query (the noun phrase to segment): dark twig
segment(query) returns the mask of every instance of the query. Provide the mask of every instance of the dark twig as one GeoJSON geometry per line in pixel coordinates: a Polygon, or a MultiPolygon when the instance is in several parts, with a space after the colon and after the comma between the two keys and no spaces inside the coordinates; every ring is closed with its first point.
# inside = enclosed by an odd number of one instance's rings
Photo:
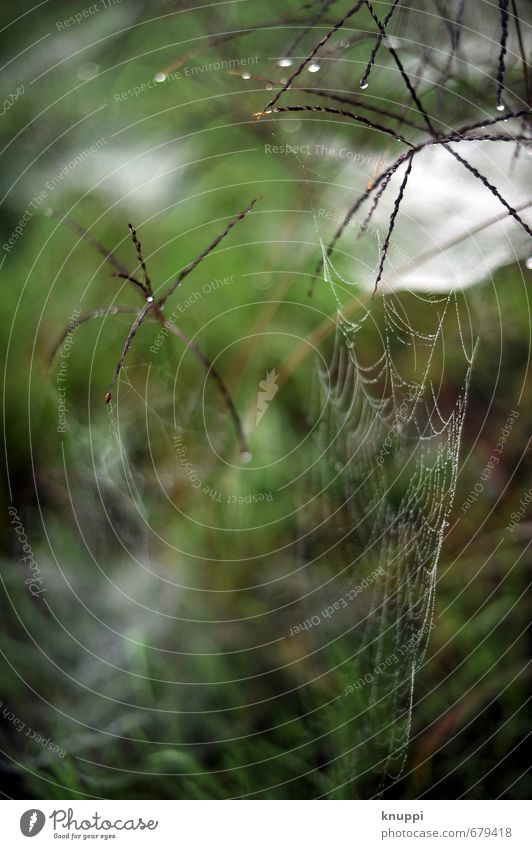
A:
{"type": "Polygon", "coordinates": [[[80,325],[93,318],[122,313],[138,313],[137,309],[132,307],[112,305],[106,307],[95,309],[80,315],[78,318],[68,323],[64,330],[56,342],[48,357],[48,364],[51,365],[66,338],[73,332],[78,329],[80,325]]]}
{"type": "Polygon", "coordinates": [[[139,328],[147,313],[153,308],[153,302],[147,302],[138,313],[126,338],[121,355],[118,362],[111,382],[107,394],[106,392],[105,400],[108,405],[112,398],[112,391],[123,366],[124,362],[133,340],[139,328]]]}
{"type": "Polygon", "coordinates": [[[54,210],[50,210],[48,214],[53,217],[93,247],[113,268],[121,276],[125,276],[126,279],[130,279],[128,271],[125,265],[108,249],[97,240],[84,228],[72,219],[58,213],[54,210]]]}
{"type": "MultiPolygon", "coordinates": [[[[424,131],[425,128],[419,123],[406,118],[402,115],[391,110],[376,106],[364,99],[356,98],[347,94],[340,94],[335,90],[331,90],[305,86],[293,85],[291,91],[303,92],[336,102],[364,109],[385,118],[389,118],[393,120],[402,122],[403,124],[419,131],[424,131]]],[[[254,81],[266,83],[271,86],[281,87],[283,84],[279,80],[275,80],[259,75],[249,74],[249,79],[254,81]]],[[[228,73],[233,76],[241,76],[242,71],[230,70],[228,73]]],[[[263,113],[254,113],[258,115],[263,113]]]]}
{"type": "Polygon", "coordinates": [[[255,198],[247,207],[235,216],[221,233],[190,263],[179,273],[176,279],[158,301],[158,306],[162,308],[168,298],[183,281],[197,266],[202,261],[207,257],[228,234],[235,225],[249,213],[260,198],[255,198]]]}
{"type": "Polygon", "coordinates": [[[383,246],[378,270],[372,297],[376,294],[378,286],[382,276],[384,265],[388,251],[391,238],[399,208],[404,196],[405,189],[412,169],[413,159],[413,154],[409,158],[407,168],[399,189],[392,212],[386,237],[383,246]]]}
{"type": "MultiPolygon", "coordinates": [[[[509,205],[494,186],[479,172],[451,148],[447,144],[465,141],[514,141],[518,140],[531,142],[530,138],[524,137],[491,135],[471,136],[464,137],[461,133],[479,125],[475,124],[461,130],[455,130],[448,136],[430,139],[415,146],[414,150],[409,151],[403,154],[377,177],[375,181],[360,195],[349,209],[326,249],[325,258],[330,257],[335,246],[350,222],[363,204],[374,191],[381,197],[391,178],[404,161],[430,146],[440,144],[446,148],[463,166],[477,177],[500,201],[505,207],[510,215],[531,235],[531,230],[514,208],[509,205]]],[[[322,268],[324,260],[321,256],[314,271],[308,295],[312,296],[317,278],[322,268]]],[[[374,207],[371,208],[369,218],[374,213],[374,207]]],[[[494,119],[492,124],[504,118],[494,119]]],[[[515,116],[521,113],[511,113],[515,116]]]]}
{"type": "Polygon", "coordinates": [[[283,93],[289,89],[294,81],[300,74],[311,60],[315,57],[318,52],[329,40],[345,23],[352,16],[360,9],[363,4],[364,0],[357,0],[357,2],[344,16],[341,20],[337,22],[315,46],[310,53],[300,64],[287,80],[283,86],[261,113],[256,113],[256,117],[259,119],[278,102],[283,93]]]}
{"type": "Polygon", "coordinates": [[[183,341],[207,370],[208,374],[217,385],[236,430],[241,453],[247,452],[247,446],[242,423],[230,394],[221,376],[211,361],[203,352],[184,332],[163,317],[162,308],[167,299],[180,284],[216,247],[237,223],[249,213],[259,198],[256,198],[243,210],[235,216],[218,236],[191,262],[183,269],[163,296],[156,301],[152,294],[152,285],[143,256],[141,243],[134,228],[130,223],[129,227],[144,279],[144,284],[129,273],[126,267],[110,252],[88,234],[86,230],[68,219],[61,219],[71,229],[91,244],[115,268],[115,276],[125,279],[134,284],[142,293],[146,302],[140,311],[132,307],[113,306],[99,308],[83,314],[69,323],[57,341],[49,357],[50,364],[68,335],[89,319],[119,313],[135,313],[136,315],[125,341],[105,398],[107,404],[111,401],[114,388],[134,339],[142,323],[148,315],[183,341]]]}
{"type": "Polygon", "coordinates": [[[146,286],[136,278],[129,274],[125,273],[118,272],[112,275],[119,278],[124,279],[132,283],[141,290],[144,296],[147,297],[149,296],[149,293],[145,287],[146,286]]]}
{"type": "Polygon", "coordinates": [[[138,260],[143,273],[145,288],[148,294],[152,295],[152,288],[151,283],[143,256],[142,251],[141,244],[137,236],[136,230],[130,222],[128,225],[133,243],[135,247],[138,260]]]}
{"type": "Polygon", "coordinates": [[[460,162],[471,173],[480,180],[501,203],[506,208],[508,212],[525,230],[532,237],[532,230],[520,216],[517,212],[504,198],[493,184],[488,181],[488,179],[447,144],[443,144],[443,147],[460,162]]]}
{"type": "Polygon", "coordinates": [[[403,124],[419,131],[424,131],[425,128],[420,124],[416,122],[406,118],[402,115],[391,110],[376,106],[363,100],[347,95],[340,95],[335,92],[321,89],[306,87],[294,86],[292,90],[313,94],[320,97],[327,98],[335,102],[341,103],[370,111],[382,117],[389,118],[392,120],[399,121],[403,124]]]}
{"type": "Polygon", "coordinates": [[[362,224],[357,238],[360,238],[366,231],[379,203],[381,198],[390,182],[392,174],[389,172],[382,182],[378,190],[375,194],[371,207],[365,219],[362,224]]]}
{"type": "MultiPolygon", "coordinates": [[[[431,121],[418,96],[409,78],[397,53],[391,44],[387,41],[386,45],[390,53],[393,58],[407,88],[418,110],[422,116],[426,124],[427,128],[432,135],[437,135],[431,121]]],[[[373,19],[381,32],[384,36],[386,34],[380,21],[374,10],[370,0],[365,0],[367,6],[373,19]]]]}
{"type": "Polygon", "coordinates": [[[165,293],[157,301],[149,294],[145,307],[138,314],[126,339],[122,353],[116,367],[114,376],[106,396],[106,403],[110,402],[112,395],[112,389],[121,370],[132,341],[150,310],[153,310],[153,315],[163,323],[164,319],[161,310],[168,298],[183,281],[199,264],[202,260],[206,258],[231,230],[237,222],[246,216],[257,202],[258,198],[255,198],[247,208],[234,217],[224,230],[190,263],[183,269],[165,293]]]}
{"type": "Polygon", "coordinates": [[[382,24],[382,27],[378,33],[365,70],[360,80],[360,87],[363,89],[367,88],[368,84],[368,79],[375,62],[376,56],[382,42],[386,35],[387,26],[393,15],[400,0],[394,0],[382,24]]]}
{"type": "Polygon", "coordinates": [[[507,52],[508,22],[509,17],[508,12],[508,0],[499,0],[499,5],[501,25],[500,51],[498,64],[497,79],[497,87],[496,108],[500,111],[504,111],[504,105],[502,101],[502,94],[504,89],[505,69],[505,57],[507,52]]]}
{"type": "MultiPolygon", "coordinates": [[[[330,257],[335,246],[350,222],[363,204],[373,191],[377,189],[387,178],[392,176],[399,167],[405,161],[411,156],[411,152],[409,151],[400,156],[396,161],[378,176],[375,180],[357,199],[350,208],[333,236],[326,249],[325,254],[326,259],[330,257]]],[[[310,298],[313,293],[316,280],[325,262],[321,256],[315,269],[308,293],[310,298]]]]}
{"type": "Polygon", "coordinates": [[[269,109],[262,113],[256,114],[266,114],[292,112],[302,112],[325,113],[347,117],[351,119],[392,137],[396,140],[400,141],[413,149],[414,146],[402,136],[387,127],[376,123],[363,116],[357,115],[348,111],[320,105],[295,105],[293,106],[282,106],[269,109]]]}

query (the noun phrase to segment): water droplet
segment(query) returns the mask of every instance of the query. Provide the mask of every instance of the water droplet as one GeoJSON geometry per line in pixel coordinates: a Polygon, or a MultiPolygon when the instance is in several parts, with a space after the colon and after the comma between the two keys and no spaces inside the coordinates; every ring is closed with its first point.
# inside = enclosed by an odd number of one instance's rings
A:
{"type": "Polygon", "coordinates": [[[251,79],[251,75],[249,72],[245,72],[241,74],[241,78],[244,80],[248,80],[251,79]]]}
{"type": "Polygon", "coordinates": [[[527,269],[532,270],[532,256],[527,259],[525,264],[527,269]]]}
{"type": "Polygon", "coordinates": [[[240,454],[240,458],[242,463],[248,464],[251,460],[252,458],[252,454],[248,451],[242,451],[240,454]]]}
{"type": "Polygon", "coordinates": [[[367,89],[369,84],[365,78],[362,78],[360,81],[360,88],[363,90],[367,89]]]}
{"type": "Polygon", "coordinates": [[[164,72],[157,72],[154,78],[154,81],[158,83],[164,82],[167,78],[167,74],[164,72]]]}
{"type": "Polygon", "coordinates": [[[277,63],[279,67],[289,67],[293,64],[293,60],[287,57],[285,57],[280,59],[277,63]]]}
{"type": "Polygon", "coordinates": [[[311,63],[308,67],[308,71],[311,73],[315,73],[319,71],[321,66],[317,63],[311,63]]]}
{"type": "Polygon", "coordinates": [[[146,299],[148,303],[152,303],[154,300],[153,296],[148,296],[146,299]]]}
{"type": "Polygon", "coordinates": [[[503,103],[499,103],[498,105],[497,103],[496,109],[501,112],[504,111],[505,107],[503,103]]]}
{"type": "Polygon", "coordinates": [[[273,89],[273,85],[271,83],[267,83],[265,86],[265,89],[269,91],[271,91],[273,89]]]}

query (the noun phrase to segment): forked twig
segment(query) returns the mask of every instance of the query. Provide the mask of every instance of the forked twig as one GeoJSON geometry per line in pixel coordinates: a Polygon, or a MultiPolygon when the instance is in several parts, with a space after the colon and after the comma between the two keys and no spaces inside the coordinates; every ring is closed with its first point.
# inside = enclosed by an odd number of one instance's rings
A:
{"type": "Polygon", "coordinates": [[[132,240],[136,250],[138,261],[143,273],[145,288],[148,294],[152,295],[152,288],[150,279],[148,275],[142,252],[141,244],[137,236],[136,230],[130,222],[128,225],[131,235],[132,240]]]}
{"type": "Polygon", "coordinates": [[[80,235],[110,262],[115,271],[115,276],[126,279],[142,292],[145,302],[140,311],[133,307],[111,306],[92,310],[71,321],[60,336],[49,356],[50,364],[68,335],[89,319],[119,313],[135,313],[136,315],[125,341],[105,398],[106,404],[111,401],[114,387],[121,372],[135,336],[146,317],[151,317],[183,341],[205,368],[218,387],[236,431],[240,449],[242,455],[248,451],[242,423],[228,389],[215,366],[196,343],[191,340],[180,328],[165,319],[162,309],[167,299],[183,281],[217,246],[228,234],[235,225],[249,213],[258,200],[256,197],[248,206],[234,217],[224,229],[198,256],[182,269],[175,280],[161,297],[156,300],[152,293],[152,285],[142,251],[142,247],[135,228],[132,224],[128,225],[139,263],[143,274],[144,282],[140,281],[128,272],[127,268],[109,251],[100,243],[88,234],[86,230],[68,219],[62,219],[64,223],[80,235]]]}
{"type": "Polygon", "coordinates": [[[367,88],[369,75],[374,65],[377,53],[383,40],[386,36],[386,32],[387,26],[391,19],[400,0],[394,0],[383,22],[382,27],[378,34],[373,47],[365,70],[360,80],[360,87],[363,89],[367,88]]]}
{"type": "Polygon", "coordinates": [[[64,330],[57,340],[49,354],[48,359],[48,364],[50,367],[59,350],[69,334],[78,329],[80,325],[93,318],[102,317],[108,315],[132,313],[137,313],[137,309],[133,307],[120,306],[116,305],[110,305],[110,306],[94,309],[81,315],[76,319],[68,323],[64,330]]]}
{"type": "Polygon", "coordinates": [[[379,283],[381,279],[388,250],[397,215],[401,204],[409,177],[412,169],[413,159],[413,154],[408,159],[408,165],[405,174],[401,183],[399,191],[394,204],[385,241],[383,245],[380,261],[372,297],[376,294],[379,283]]]}
{"type": "Polygon", "coordinates": [[[315,57],[318,52],[329,40],[345,23],[352,16],[360,9],[363,4],[364,0],[357,0],[357,2],[332,29],[329,30],[326,34],[315,46],[310,53],[300,64],[287,80],[283,86],[266,106],[264,110],[260,113],[255,113],[258,120],[278,102],[283,93],[289,89],[294,81],[301,73],[311,60],[315,57]]]}
{"type": "Polygon", "coordinates": [[[114,374],[105,397],[105,400],[108,405],[112,398],[112,391],[123,366],[124,362],[133,340],[139,328],[147,313],[151,310],[153,305],[152,302],[147,302],[138,313],[126,338],[121,355],[115,368],[114,374]]]}
{"type": "Polygon", "coordinates": [[[235,216],[221,233],[190,263],[181,271],[174,282],[158,301],[159,307],[162,307],[168,298],[183,281],[197,266],[202,261],[207,257],[228,234],[235,225],[247,215],[261,198],[257,197],[243,210],[235,216]]]}
{"type": "Polygon", "coordinates": [[[60,214],[51,208],[48,213],[50,217],[54,218],[84,240],[106,260],[120,276],[125,275],[128,280],[130,275],[125,265],[115,256],[113,252],[106,248],[85,229],[71,218],[60,214]]]}
{"type": "Polygon", "coordinates": [[[293,112],[303,112],[326,113],[349,118],[357,122],[390,136],[412,148],[415,146],[407,140],[401,135],[387,127],[376,123],[365,117],[343,110],[332,107],[317,105],[295,105],[293,106],[281,106],[265,110],[265,113],[255,113],[254,117],[265,114],[293,112]]]}

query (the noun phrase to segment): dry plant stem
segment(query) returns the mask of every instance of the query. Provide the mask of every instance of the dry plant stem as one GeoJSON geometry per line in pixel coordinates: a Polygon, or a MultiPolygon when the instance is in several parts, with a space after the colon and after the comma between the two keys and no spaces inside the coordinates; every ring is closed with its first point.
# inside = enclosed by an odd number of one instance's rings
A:
{"type": "Polygon", "coordinates": [[[345,23],[352,16],[360,9],[363,4],[364,0],[359,0],[346,14],[315,46],[307,57],[300,64],[287,80],[283,86],[261,113],[256,113],[259,119],[278,102],[283,93],[290,88],[293,82],[301,73],[309,62],[315,57],[318,52],[329,40],[345,23]]]}
{"type": "Polygon", "coordinates": [[[152,307],[152,302],[147,302],[142,309],[138,312],[136,317],[126,339],[121,355],[115,369],[115,371],[107,392],[105,398],[106,403],[110,402],[112,398],[112,391],[123,366],[124,362],[133,340],[139,328],[145,317],[152,307]]]}
{"type": "Polygon", "coordinates": [[[181,330],[175,325],[169,321],[163,318],[162,323],[165,328],[179,338],[194,355],[205,368],[208,376],[216,383],[234,425],[239,445],[239,450],[241,454],[247,454],[249,451],[241,420],[233,401],[231,395],[224,382],[220,374],[212,362],[192,340],[181,330]]]}
{"type": "MultiPolygon", "coordinates": [[[[449,136],[432,139],[416,145],[414,150],[401,155],[397,160],[377,177],[373,184],[364,191],[348,211],[343,221],[338,228],[326,249],[326,256],[330,257],[335,245],[354,216],[365,201],[384,181],[388,182],[398,168],[407,158],[432,145],[441,144],[471,172],[480,179],[492,193],[496,196],[509,212],[528,233],[532,234],[530,229],[513,208],[505,201],[496,188],[459,155],[447,146],[451,142],[474,141],[478,140],[499,141],[515,141],[517,137],[491,136],[481,136],[465,137],[461,134],[471,127],[467,127],[462,130],[454,131],[449,136]]],[[[320,258],[314,272],[314,278],[308,293],[310,297],[313,293],[316,279],[320,272],[323,264],[323,258],[320,258]]],[[[516,117],[523,114],[529,114],[530,110],[522,110],[516,113],[510,113],[509,117],[516,117]]],[[[488,123],[494,123],[505,119],[503,116],[488,123]]],[[[523,141],[531,141],[527,137],[523,141]]]]}
{"type": "Polygon", "coordinates": [[[499,58],[497,76],[497,93],[496,104],[498,109],[503,108],[502,99],[502,94],[504,89],[505,69],[505,58],[507,50],[508,26],[508,0],[499,0],[499,5],[501,24],[500,53],[499,58]]]}
{"type": "Polygon", "coordinates": [[[393,15],[400,0],[394,0],[382,24],[382,28],[378,34],[373,47],[364,73],[360,81],[360,87],[365,88],[371,71],[374,65],[377,53],[383,40],[385,37],[387,26],[393,15]]]}
{"type": "Polygon", "coordinates": [[[72,219],[62,215],[51,209],[49,214],[77,235],[78,235],[94,248],[113,268],[120,276],[124,276],[130,280],[127,268],[116,257],[112,252],[103,246],[100,242],[90,235],[88,231],[72,219]]]}
{"type": "Polygon", "coordinates": [[[377,275],[374,286],[373,298],[377,291],[378,285],[381,279],[388,250],[397,215],[400,207],[411,171],[413,162],[413,154],[409,159],[407,168],[403,179],[396,199],[394,205],[390,219],[388,230],[383,247],[377,275]]]}
{"type": "Polygon", "coordinates": [[[285,26],[293,25],[298,26],[305,26],[306,22],[299,18],[293,17],[284,19],[280,22],[279,20],[260,23],[249,27],[243,27],[235,31],[209,37],[203,46],[188,52],[172,63],[162,69],[162,73],[169,74],[182,67],[191,60],[204,53],[212,47],[215,47],[240,37],[265,30],[272,29],[278,29],[280,23],[285,26]]]}
{"type": "MultiPolygon", "coordinates": [[[[290,90],[300,92],[311,94],[337,102],[367,110],[383,117],[402,122],[403,124],[419,131],[424,131],[425,127],[390,110],[375,106],[360,99],[344,94],[338,94],[336,90],[321,89],[317,88],[297,85],[293,85],[290,90]]],[[[273,80],[264,76],[250,74],[250,79],[257,82],[265,83],[272,86],[280,87],[284,84],[277,80],[273,80]]],[[[228,75],[241,77],[241,71],[229,70],[228,75]]],[[[264,113],[255,113],[257,115],[264,113]]]]}
{"type": "MultiPolygon", "coordinates": [[[[486,220],[476,227],[465,231],[461,234],[446,242],[421,254],[417,257],[413,266],[407,265],[400,267],[397,271],[398,278],[404,273],[413,268],[417,268],[430,260],[463,241],[467,238],[474,235],[495,224],[502,221],[507,217],[507,212],[486,220]]],[[[515,208],[517,212],[523,211],[532,206],[532,199],[515,208]]]]}
{"type": "Polygon", "coordinates": [[[384,109],[365,102],[354,97],[340,95],[335,92],[331,92],[327,90],[306,87],[294,86],[291,90],[314,94],[320,97],[327,98],[335,102],[346,104],[372,112],[382,117],[389,118],[392,120],[399,121],[403,124],[419,131],[424,131],[425,129],[422,125],[390,110],[384,109]]]}
{"type": "Polygon", "coordinates": [[[482,182],[501,203],[507,209],[509,214],[523,227],[528,234],[532,237],[532,229],[524,221],[513,207],[507,202],[494,185],[489,182],[485,176],[464,159],[455,151],[446,144],[442,146],[460,162],[469,171],[482,182]]]}
{"type": "Polygon", "coordinates": [[[110,402],[113,387],[120,372],[134,337],[146,317],[151,310],[156,318],[164,321],[161,310],[168,298],[183,281],[214,249],[225,237],[235,225],[239,221],[249,213],[258,200],[257,197],[243,210],[235,216],[221,233],[190,263],[181,271],[174,282],[163,295],[156,302],[151,295],[146,294],[147,302],[145,306],[138,314],[126,339],[121,356],[115,370],[114,376],[106,396],[106,402],[110,402]]]}
{"type": "Polygon", "coordinates": [[[392,174],[388,174],[386,178],[382,182],[378,190],[375,194],[372,204],[360,228],[357,239],[361,238],[367,230],[375,211],[376,210],[381,198],[385,191],[391,179],[392,174]]]}
{"type": "Polygon", "coordinates": [[[163,306],[168,298],[183,281],[197,266],[201,261],[207,257],[228,234],[235,225],[249,213],[260,198],[255,198],[248,206],[234,217],[223,231],[206,247],[204,251],[183,269],[179,274],[174,282],[158,301],[159,308],[163,306]]]}
{"type": "Polygon", "coordinates": [[[142,252],[141,244],[137,236],[136,230],[131,223],[128,226],[130,230],[132,240],[135,247],[138,261],[143,273],[145,290],[151,295],[152,293],[152,288],[150,279],[148,275],[142,252]]]}
{"type": "Polygon", "coordinates": [[[147,297],[149,294],[144,285],[137,279],[131,275],[122,273],[115,273],[112,275],[119,278],[124,279],[132,283],[141,290],[144,296],[147,297]]]}
{"type": "MultiPolygon", "coordinates": [[[[390,54],[393,58],[409,92],[418,110],[422,116],[427,126],[427,128],[432,135],[436,135],[433,125],[416,92],[411,82],[395,49],[388,43],[386,44],[390,54]]],[[[370,1],[366,0],[366,4],[374,21],[383,35],[386,35],[382,24],[376,14],[370,1]]]]}
{"type": "Polygon", "coordinates": [[[357,115],[348,111],[320,105],[295,105],[293,106],[281,106],[266,110],[265,113],[255,113],[258,114],[263,114],[295,112],[303,112],[324,113],[336,115],[349,118],[357,122],[390,136],[414,149],[414,145],[406,140],[403,136],[384,126],[371,121],[365,117],[357,115]]]}
{"type": "Polygon", "coordinates": [[[106,307],[98,308],[85,313],[79,316],[76,320],[69,323],[64,330],[56,342],[48,357],[48,364],[51,365],[64,341],[70,333],[78,329],[80,325],[93,318],[103,317],[107,315],[138,313],[137,309],[133,307],[119,306],[115,306],[111,305],[106,307]]]}

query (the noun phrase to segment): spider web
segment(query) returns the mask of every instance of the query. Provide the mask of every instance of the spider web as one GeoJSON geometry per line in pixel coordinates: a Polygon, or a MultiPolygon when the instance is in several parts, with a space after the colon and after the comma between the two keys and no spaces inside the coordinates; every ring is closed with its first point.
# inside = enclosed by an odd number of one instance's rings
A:
{"type": "Polygon", "coordinates": [[[312,562],[335,572],[336,578],[358,589],[343,596],[341,615],[329,613],[330,643],[334,644],[345,687],[338,699],[356,734],[345,754],[349,777],[345,783],[374,770],[381,774],[381,792],[404,773],[412,722],[416,673],[424,663],[433,625],[437,568],[456,489],[459,464],[459,449],[473,358],[466,350],[454,292],[442,297],[414,295],[434,324],[430,331],[415,330],[401,312],[399,300],[390,294],[373,302],[360,321],[349,321],[342,308],[335,270],[324,252],[324,276],[337,302],[337,328],[332,354],[327,368],[316,366],[314,401],[322,414],[314,445],[313,485],[315,499],[312,562]],[[443,343],[444,324],[454,317],[455,307],[461,344],[459,355],[464,380],[456,398],[444,400],[449,411],[445,414],[433,381],[436,348],[443,343]],[[364,330],[373,335],[381,332],[382,354],[369,364],[365,362],[364,330]],[[412,355],[416,366],[406,376],[396,362],[406,354],[412,355]],[[345,640],[350,642],[346,661],[345,640]]]}

